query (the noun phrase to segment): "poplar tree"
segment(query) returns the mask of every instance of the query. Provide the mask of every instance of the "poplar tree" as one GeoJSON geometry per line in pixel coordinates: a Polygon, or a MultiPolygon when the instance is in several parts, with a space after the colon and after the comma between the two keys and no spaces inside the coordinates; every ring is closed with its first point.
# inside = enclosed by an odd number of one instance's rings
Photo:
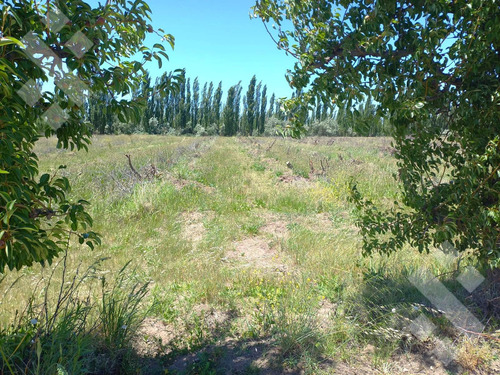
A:
{"type": "Polygon", "coordinates": [[[199,120],[198,116],[199,114],[199,84],[198,77],[196,77],[193,83],[193,88],[192,107],[191,109],[192,113],[191,128],[191,132],[193,131],[199,120]]]}
{"type": "Polygon", "coordinates": [[[255,135],[258,134],[259,130],[260,113],[261,97],[262,82],[259,82],[256,87],[255,92],[254,120],[253,129],[253,133],[251,134],[255,135]]]}
{"type": "Polygon", "coordinates": [[[236,86],[234,104],[234,113],[236,126],[234,135],[235,134],[241,130],[240,109],[241,97],[242,89],[241,84],[241,80],[236,86]]]}
{"type": "Polygon", "coordinates": [[[192,115],[191,117],[192,109],[191,86],[190,77],[189,79],[188,77],[186,84],[186,128],[191,127],[192,123],[192,115]]]}
{"type": "Polygon", "coordinates": [[[259,120],[259,124],[258,128],[259,130],[259,134],[263,134],[265,129],[266,114],[267,102],[267,85],[264,85],[261,96],[261,103],[259,120]]]}
{"type": "Polygon", "coordinates": [[[270,118],[274,116],[275,102],[275,96],[274,92],[271,96],[269,103],[268,117],[270,118]]]}
{"type": "Polygon", "coordinates": [[[223,94],[222,85],[222,81],[220,81],[214,95],[212,109],[212,118],[216,125],[218,135],[220,133],[221,111],[221,103],[223,94]]]}
{"type": "Polygon", "coordinates": [[[237,86],[231,86],[228,92],[226,103],[223,110],[222,116],[223,126],[224,124],[223,133],[224,136],[232,136],[236,134],[237,128],[237,124],[238,118],[236,106],[237,94],[237,86]]]}
{"type": "Polygon", "coordinates": [[[255,96],[256,84],[256,76],[254,75],[250,81],[248,89],[245,97],[246,99],[246,105],[245,116],[246,114],[245,123],[245,135],[252,135],[253,130],[256,116],[255,109],[256,111],[256,100],[255,96]]]}

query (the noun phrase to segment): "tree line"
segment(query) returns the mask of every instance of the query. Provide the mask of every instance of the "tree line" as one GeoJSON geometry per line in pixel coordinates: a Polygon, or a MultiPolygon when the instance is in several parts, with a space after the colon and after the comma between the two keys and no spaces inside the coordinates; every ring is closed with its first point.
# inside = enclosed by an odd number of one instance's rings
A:
{"type": "MultiPolygon", "coordinates": [[[[241,81],[230,86],[225,97],[222,83],[207,82],[200,84],[199,78],[186,78],[186,73],[184,69],[177,89],[166,92],[161,88],[170,82],[173,73],[165,73],[153,81],[149,74],[144,75],[140,86],[132,95],[133,100],[143,100],[144,104],[139,121],[122,121],[110,111],[111,94],[105,92],[90,96],[87,101],[86,112],[87,120],[91,123],[95,134],[131,134],[135,133],[212,136],[216,135],[229,136],[241,135],[268,136],[274,135],[281,129],[285,128],[288,122],[287,116],[282,108],[279,100],[273,92],[269,97],[267,86],[254,75],[251,79],[244,93],[241,81]]],[[[319,136],[373,136],[390,135],[390,121],[377,113],[377,108],[369,96],[354,109],[323,102],[318,98],[309,112],[306,123],[309,134],[319,136]]]]}

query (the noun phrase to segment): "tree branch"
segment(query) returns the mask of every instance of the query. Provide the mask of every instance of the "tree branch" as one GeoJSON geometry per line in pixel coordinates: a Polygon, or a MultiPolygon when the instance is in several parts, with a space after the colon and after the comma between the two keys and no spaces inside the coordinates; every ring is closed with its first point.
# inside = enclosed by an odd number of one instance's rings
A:
{"type": "Polygon", "coordinates": [[[129,154],[124,155],[126,156],[128,160],[129,166],[133,173],[141,180],[142,180],[142,177],[133,166],[131,160],[131,155],[129,154]]]}
{"type": "Polygon", "coordinates": [[[362,57],[371,57],[389,59],[398,59],[404,57],[409,56],[415,51],[404,50],[396,51],[392,53],[384,53],[373,51],[374,52],[369,52],[360,48],[356,48],[351,50],[347,50],[339,44],[329,51],[329,56],[325,57],[322,61],[318,61],[314,64],[314,68],[324,68],[333,60],[337,57],[341,56],[362,57]]]}

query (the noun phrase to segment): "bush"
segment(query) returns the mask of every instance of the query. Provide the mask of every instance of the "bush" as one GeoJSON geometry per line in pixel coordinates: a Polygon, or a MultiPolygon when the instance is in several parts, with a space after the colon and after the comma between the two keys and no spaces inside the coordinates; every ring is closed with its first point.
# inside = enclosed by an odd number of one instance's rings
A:
{"type": "Polygon", "coordinates": [[[209,135],[206,129],[200,124],[196,125],[196,126],[194,130],[194,134],[197,136],[205,136],[209,135]]]}
{"type": "Polygon", "coordinates": [[[218,130],[217,124],[213,124],[215,123],[211,124],[206,128],[206,135],[211,136],[215,136],[219,135],[218,130]]]}
{"type": "Polygon", "coordinates": [[[129,122],[120,122],[118,121],[113,124],[113,127],[115,134],[125,134],[130,135],[135,133],[139,130],[137,126],[133,123],[129,122]]]}
{"type": "Polygon", "coordinates": [[[315,136],[336,136],[341,134],[339,130],[338,125],[335,119],[327,119],[320,122],[314,123],[310,125],[308,130],[308,134],[315,136]]]}
{"type": "Polygon", "coordinates": [[[265,124],[263,135],[266,136],[275,136],[279,131],[285,127],[286,123],[285,121],[281,120],[276,117],[272,116],[274,117],[267,118],[265,124]]]}

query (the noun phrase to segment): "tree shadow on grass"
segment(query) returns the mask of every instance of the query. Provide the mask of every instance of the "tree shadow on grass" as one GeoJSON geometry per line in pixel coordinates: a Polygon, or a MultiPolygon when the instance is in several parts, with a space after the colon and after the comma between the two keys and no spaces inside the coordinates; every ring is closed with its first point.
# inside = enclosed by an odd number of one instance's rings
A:
{"type": "MultiPolygon", "coordinates": [[[[458,338],[464,335],[464,331],[456,327],[448,320],[447,316],[438,306],[434,306],[417,288],[411,281],[410,273],[396,273],[384,269],[380,269],[365,273],[361,293],[355,298],[354,303],[360,323],[364,328],[368,340],[375,344],[379,350],[385,350],[393,352],[390,359],[397,362],[397,358],[403,355],[411,355],[414,363],[429,369],[441,367],[445,373],[458,374],[464,371],[456,361],[458,352],[456,346],[451,345],[446,348],[448,354],[444,353],[440,346],[442,342],[456,343],[458,338]],[[432,324],[432,328],[427,335],[419,336],[416,329],[417,319],[427,320],[432,324]]],[[[457,280],[458,273],[449,273],[436,278],[454,296],[477,318],[485,325],[491,321],[492,314],[482,309],[480,305],[487,305],[484,299],[491,300],[499,288],[492,280],[499,277],[496,273],[489,274],[483,285],[472,294],[466,291],[457,280]]],[[[494,330],[499,327],[490,324],[485,330],[494,330]]]]}
{"type": "Polygon", "coordinates": [[[220,343],[214,344],[195,352],[184,355],[177,358],[169,365],[168,370],[175,374],[267,374],[272,375],[285,374],[299,374],[299,371],[285,370],[282,366],[282,359],[278,348],[271,339],[248,340],[250,341],[227,339],[220,343]]]}
{"type": "Polygon", "coordinates": [[[184,374],[188,375],[201,374],[258,374],[269,375],[288,374],[292,375],[304,373],[299,369],[284,367],[286,360],[282,354],[279,347],[272,338],[241,339],[227,338],[190,350],[174,350],[166,354],[158,353],[157,357],[137,357],[137,364],[139,368],[139,373],[156,375],[165,374],[184,374]]]}
{"type": "MultiPolygon", "coordinates": [[[[237,318],[236,314],[220,314],[225,318],[218,321],[218,324],[207,327],[206,338],[192,345],[186,345],[185,332],[171,332],[163,335],[158,329],[157,337],[162,341],[161,347],[156,350],[143,351],[142,356],[137,353],[136,366],[138,373],[147,374],[252,374],[300,374],[304,372],[299,365],[291,364],[300,362],[299,358],[302,353],[292,353],[284,354],[279,344],[274,338],[267,336],[258,337],[250,339],[232,337],[230,330],[233,322],[237,318]]],[[[324,365],[334,366],[333,362],[326,359],[321,359],[324,365]]],[[[153,346],[155,340],[149,340],[153,346]]]]}

